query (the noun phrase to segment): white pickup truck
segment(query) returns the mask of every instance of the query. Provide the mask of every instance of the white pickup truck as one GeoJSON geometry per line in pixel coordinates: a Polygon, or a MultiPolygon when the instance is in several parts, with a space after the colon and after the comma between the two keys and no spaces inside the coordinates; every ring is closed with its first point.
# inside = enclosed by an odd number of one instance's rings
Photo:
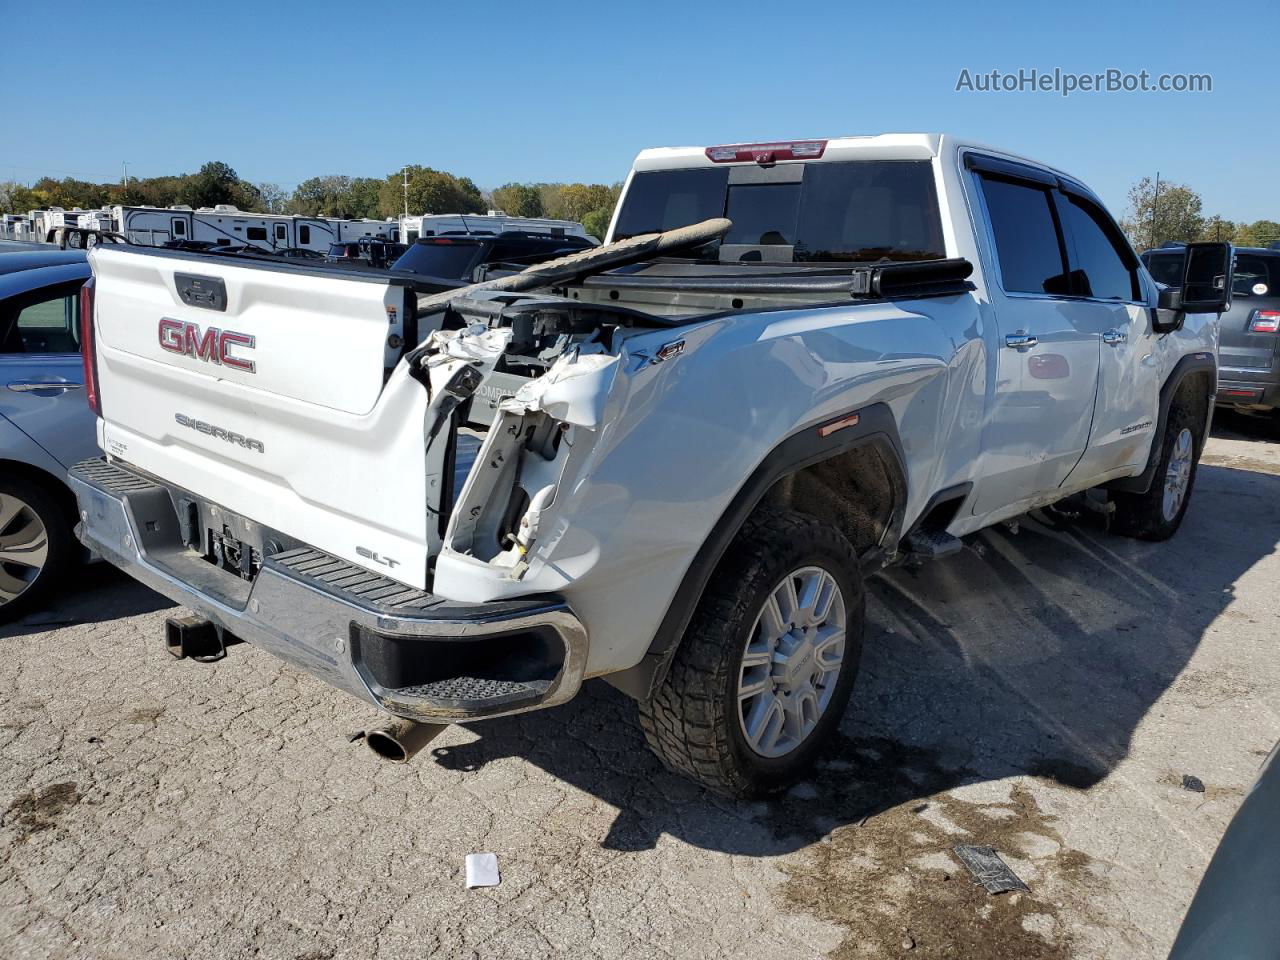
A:
{"type": "Polygon", "coordinates": [[[87,384],[105,457],[73,469],[84,543],[202,619],[171,622],[171,644],[232,636],[251,642],[402,719],[369,741],[404,760],[444,724],[548,707],[573,698],[584,678],[604,677],[636,699],[649,743],[668,766],[728,795],[764,794],[793,782],[836,727],[854,685],[864,626],[863,578],[904,556],[935,557],[959,549],[961,535],[1078,495],[1112,515],[1113,529],[1154,540],[1173,535],[1186,510],[1216,388],[1217,321],[1231,293],[1228,245],[1189,245],[1180,289],[1157,286],[1090,189],[1065,173],[1007,152],[942,135],[881,136],[643,151],[632,168],[605,246],[459,290],[421,297],[409,280],[130,246],[97,246],[83,329],[87,384]]]}

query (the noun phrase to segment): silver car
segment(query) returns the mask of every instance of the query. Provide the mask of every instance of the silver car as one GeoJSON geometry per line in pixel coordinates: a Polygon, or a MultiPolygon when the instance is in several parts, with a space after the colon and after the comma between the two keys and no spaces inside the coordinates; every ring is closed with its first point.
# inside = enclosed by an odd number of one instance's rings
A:
{"type": "Polygon", "coordinates": [[[91,274],[83,251],[50,249],[0,252],[0,623],[14,618],[49,594],[83,553],[71,533],[76,519],[74,499],[66,487],[66,469],[74,463],[97,454],[94,417],[84,399],[79,320],[80,290],[91,274]]]}

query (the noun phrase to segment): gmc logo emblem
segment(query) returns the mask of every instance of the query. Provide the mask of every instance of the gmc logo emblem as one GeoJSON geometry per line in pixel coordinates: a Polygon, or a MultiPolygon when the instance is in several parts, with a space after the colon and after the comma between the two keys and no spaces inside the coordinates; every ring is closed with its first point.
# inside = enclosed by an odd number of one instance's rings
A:
{"type": "Polygon", "coordinates": [[[252,374],[256,372],[256,365],[254,361],[235,356],[231,352],[233,348],[242,347],[246,349],[255,348],[255,336],[209,327],[202,332],[198,324],[166,317],[160,320],[158,334],[160,346],[167,351],[188,356],[200,360],[226,366],[252,374]]]}

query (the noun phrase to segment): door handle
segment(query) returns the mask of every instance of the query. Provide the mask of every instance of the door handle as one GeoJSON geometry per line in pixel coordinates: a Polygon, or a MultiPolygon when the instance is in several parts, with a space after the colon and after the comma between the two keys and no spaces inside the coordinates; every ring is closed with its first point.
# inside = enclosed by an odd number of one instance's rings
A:
{"type": "Polygon", "coordinates": [[[1102,343],[1110,345],[1115,345],[1127,342],[1127,333],[1116,329],[1109,329],[1102,334],[1102,343]]]}
{"type": "Polygon", "coordinates": [[[1038,345],[1038,340],[1036,336],[1020,332],[1015,334],[1006,335],[1005,340],[1005,345],[1010,348],[1019,349],[1032,347],[1038,345]]]}
{"type": "Polygon", "coordinates": [[[72,381],[60,380],[58,381],[21,381],[9,383],[7,388],[15,392],[58,391],[64,391],[76,389],[80,389],[83,385],[72,381]]]}

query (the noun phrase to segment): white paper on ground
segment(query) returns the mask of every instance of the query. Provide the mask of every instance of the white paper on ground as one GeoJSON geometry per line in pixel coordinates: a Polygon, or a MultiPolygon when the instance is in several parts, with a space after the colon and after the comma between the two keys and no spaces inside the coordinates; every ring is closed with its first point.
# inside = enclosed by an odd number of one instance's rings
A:
{"type": "Polygon", "coordinates": [[[500,882],[500,878],[496,854],[490,853],[474,853],[467,855],[465,860],[466,882],[466,888],[498,886],[500,882]]]}

